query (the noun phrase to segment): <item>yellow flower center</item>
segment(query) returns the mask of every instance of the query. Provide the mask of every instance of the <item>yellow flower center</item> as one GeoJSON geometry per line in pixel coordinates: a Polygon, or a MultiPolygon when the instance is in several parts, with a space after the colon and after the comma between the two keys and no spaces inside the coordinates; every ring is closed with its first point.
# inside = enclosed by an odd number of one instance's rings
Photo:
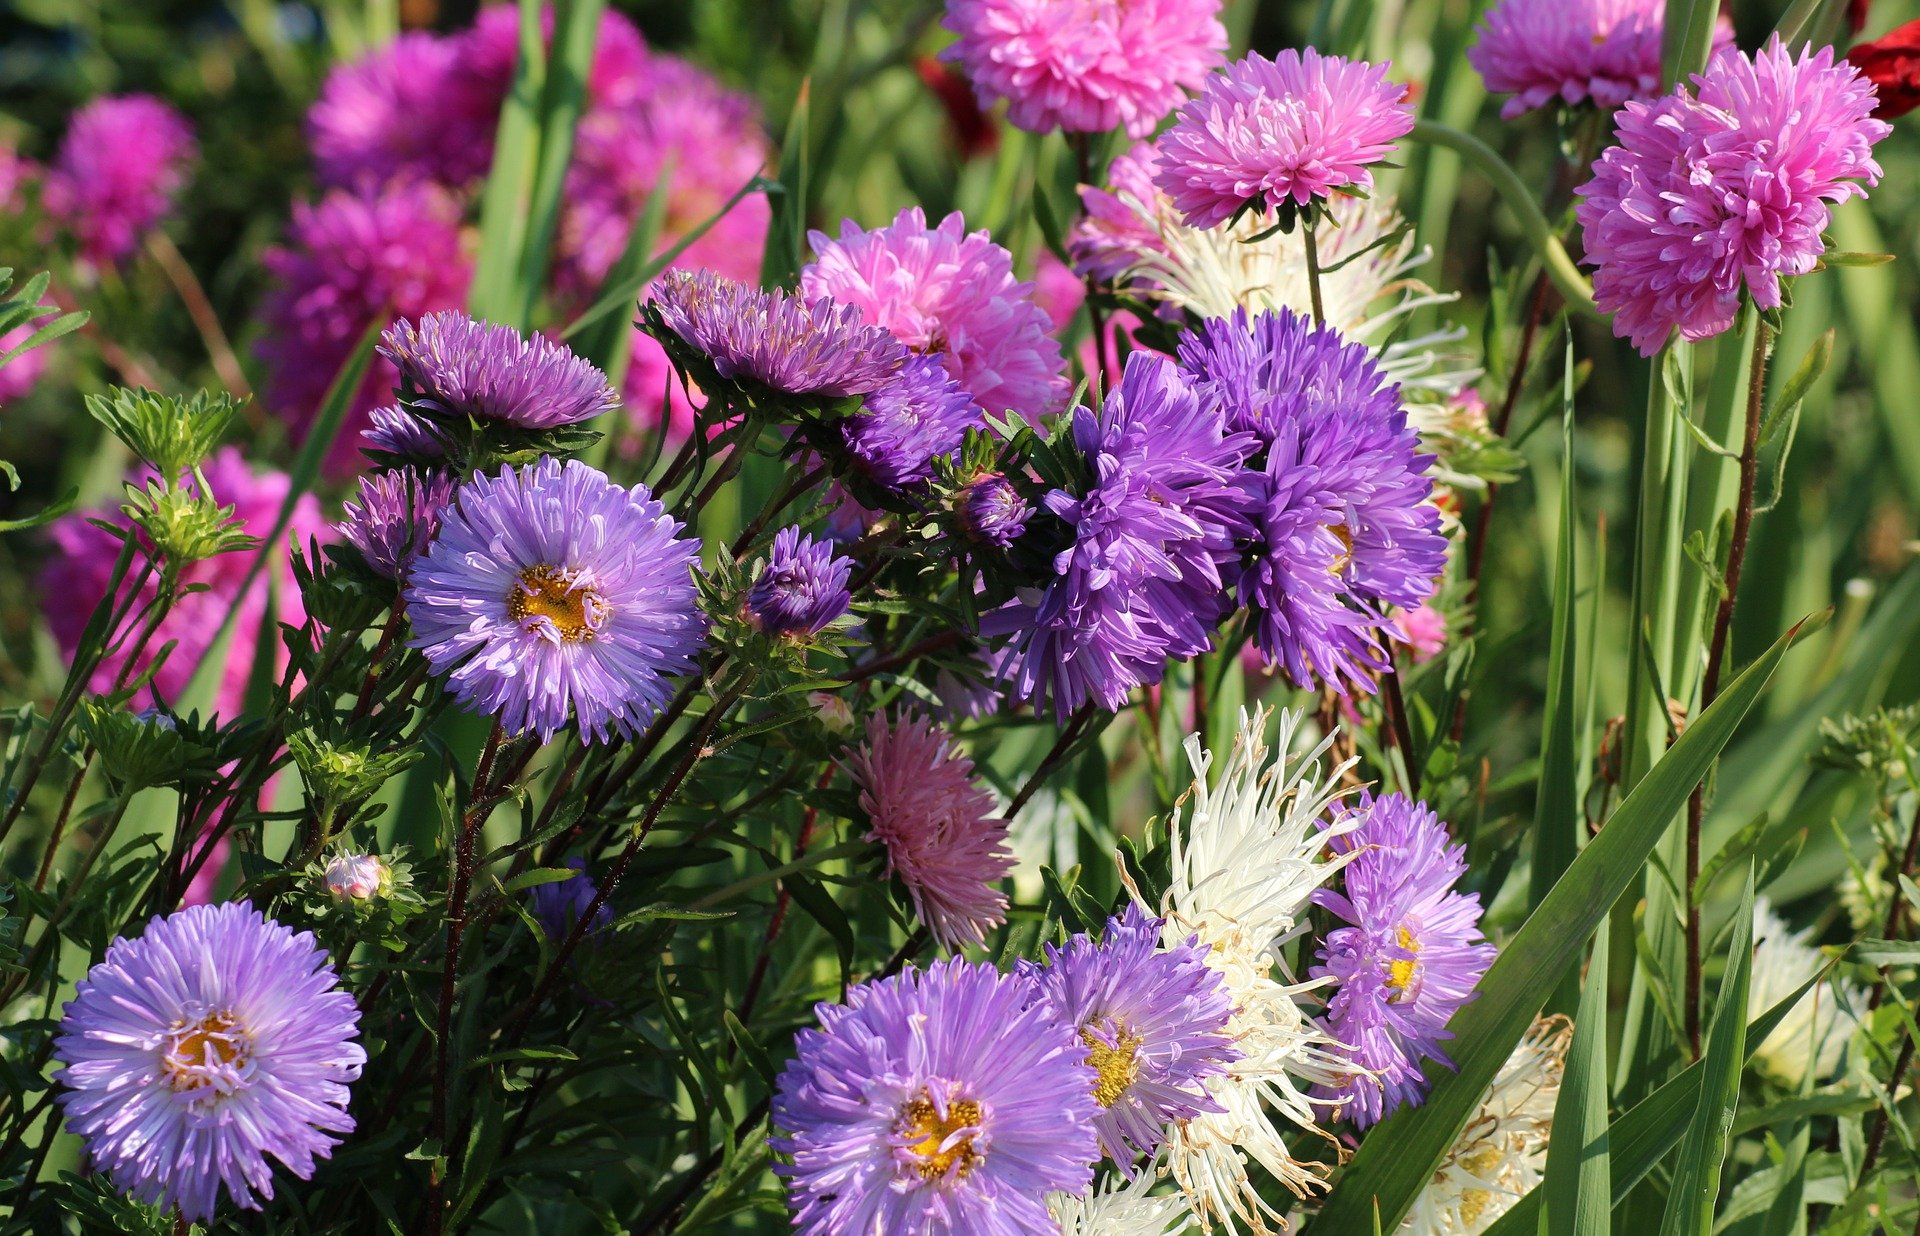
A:
{"type": "Polygon", "coordinates": [[[508,615],[527,630],[543,633],[550,630],[562,642],[579,642],[591,640],[610,614],[610,607],[594,589],[578,585],[569,574],[554,566],[541,564],[523,569],[506,599],[508,615]]]}
{"type": "Polygon", "coordinates": [[[961,1100],[949,1103],[943,1116],[923,1090],[921,1096],[910,1102],[902,1110],[896,1130],[901,1137],[912,1140],[904,1149],[917,1160],[914,1169],[922,1180],[964,1178],[983,1157],[973,1148],[973,1133],[961,1131],[978,1128],[983,1114],[980,1104],[971,1100],[961,1100]]]}
{"type": "Polygon", "coordinates": [[[1116,1026],[1110,1026],[1111,1044],[1087,1027],[1080,1029],[1080,1038],[1089,1051],[1087,1063],[1098,1073],[1093,1096],[1102,1107],[1112,1107],[1133,1084],[1138,1074],[1138,1049],[1142,1041],[1140,1037],[1116,1026]]]}
{"type": "Polygon", "coordinates": [[[250,1057],[251,1039],[230,1010],[216,1010],[194,1019],[179,1019],[166,1033],[161,1058],[161,1069],[168,1083],[177,1091],[198,1089],[213,1084],[213,1073],[244,1066],[250,1057]]]}
{"type": "Polygon", "coordinates": [[[1401,948],[1413,953],[1416,957],[1392,960],[1388,965],[1387,985],[1396,991],[1405,992],[1414,979],[1417,963],[1417,955],[1420,950],[1419,943],[1407,926],[1403,925],[1398,929],[1398,942],[1401,948]]]}
{"type": "Polygon", "coordinates": [[[1337,577],[1344,574],[1351,562],[1353,546],[1353,534],[1348,525],[1343,522],[1329,526],[1329,530],[1342,545],[1342,551],[1329,568],[1330,574],[1337,577]]]}
{"type": "MultiPolygon", "coordinates": [[[[1470,1187],[1462,1190],[1460,1208],[1462,1222],[1470,1229],[1474,1226],[1492,1200],[1493,1195],[1489,1190],[1470,1187]]],[[[1502,1156],[1498,1146],[1488,1146],[1458,1160],[1459,1164],[1475,1177],[1485,1179],[1498,1165],[1502,1156]]]]}

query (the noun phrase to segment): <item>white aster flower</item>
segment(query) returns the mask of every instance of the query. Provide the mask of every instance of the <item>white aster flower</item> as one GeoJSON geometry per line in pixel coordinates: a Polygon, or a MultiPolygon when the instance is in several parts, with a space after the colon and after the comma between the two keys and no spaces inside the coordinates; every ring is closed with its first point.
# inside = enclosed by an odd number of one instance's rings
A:
{"type": "MultiPolygon", "coordinates": [[[[1805,1078],[1810,1061],[1818,1082],[1835,1074],[1858,1021],[1865,1016],[1866,998],[1854,984],[1841,980],[1818,984],[1801,999],[1754,1052],[1754,1062],[1761,1071],[1786,1087],[1797,1088],[1805,1078]]],[[[1809,943],[1811,932],[1794,933],[1773,911],[1766,897],[1756,897],[1753,910],[1753,958],[1748,1007],[1749,1020],[1771,1009],[1826,966],[1826,957],[1809,943]]]]}
{"type": "Polygon", "coordinates": [[[1195,775],[1186,822],[1177,808],[1170,820],[1171,882],[1158,913],[1165,919],[1164,940],[1170,946],[1198,936],[1233,997],[1236,1008],[1229,1027],[1244,1057],[1209,1085],[1209,1094],[1225,1110],[1176,1124],[1169,1132],[1166,1163],[1201,1221],[1237,1233],[1236,1219],[1262,1235],[1283,1217],[1260,1198],[1247,1173],[1251,1159],[1298,1195],[1323,1184],[1318,1167],[1293,1157],[1273,1115],[1322,1137],[1307,1090],[1316,1083],[1332,1084],[1346,1066],[1330,1050],[1332,1040],[1302,1013],[1295,997],[1319,983],[1295,983],[1284,972],[1278,948],[1298,931],[1313,892],[1348,860],[1327,853],[1326,838],[1355,827],[1351,819],[1322,830],[1322,823],[1339,796],[1342,765],[1322,776],[1320,758],[1332,744],[1331,734],[1303,757],[1292,752],[1303,714],[1284,710],[1280,715],[1277,759],[1270,765],[1263,735],[1268,713],[1242,712],[1240,731],[1216,785],[1208,785],[1213,756],[1192,736],[1185,747],[1195,775]]]}
{"type": "Polygon", "coordinates": [[[1473,1236],[1484,1231],[1543,1179],[1551,1126],[1573,1028],[1569,1019],[1555,1016],[1537,1021],[1499,1071],[1486,1096],[1434,1177],[1420,1194],[1401,1229],[1402,1236],[1473,1236]]]}
{"type": "Polygon", "coordinates": [[[1060,1225],[1061,1236],[1180,1236],[1189,1231],[1194,1217],[1181,1194],[1150,1195],[1159,1175],[1152,1167],[1140,1171],[1132,1181],[1110,1176],[1104,1185],[1097,1185],[1081,1198],[1058,1192],[1049,1196],[1049,1209],[1060,1225]]]}

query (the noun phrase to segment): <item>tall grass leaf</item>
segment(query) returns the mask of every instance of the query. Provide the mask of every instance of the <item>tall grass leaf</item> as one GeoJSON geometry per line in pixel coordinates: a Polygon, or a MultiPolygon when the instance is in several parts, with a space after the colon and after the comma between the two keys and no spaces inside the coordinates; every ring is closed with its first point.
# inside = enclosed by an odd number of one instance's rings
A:
{"type": "Polygon", "coordinates": [[[1711,1236],[1723,1164],[1728,1153],[1732,1123],[1739,1103],[1741,1075],[1745,1064],[1746,1009],[1751,976],[1754,884],[1750,869],[1733,921],[1727,962],[1702,1060],[1705,1066],[1698,1101],[1681,1147],[1661,1227],[1661,1236],[1711,1236]]]}
{"type": "Polygon", "coordinates": [[[1573,428],[1574,354],[1569,334],[1563,385],[1561,505],[1553,589],[1552,633],[1543,725],[1541,765],[1535,803],[1535,836],[1530,884],[1530,904],[1537,906],[1577,854],[1582,823],[1578,795],[1578,760],[1575,748],[1577,702],[1574,675],[1577,660],[1576,539],[1573,428]]]}
{"type": "Polygon", "coordinates": [[[1454,1142],[1549,993],[1570,968],[1608,910],[1630,886],[1674,816],[1752,706],[1788,649],[1825,620],[1824,614],[1790,631],[1729,685],[1720,698],[1687,728],[1663,759],[1648,772],[1499,955],[1479,986],[1479,994],[1449,1025],[1457,1045],[1456,1071],[1442,1076],[1423,1105],[1401,1110],[1371,1132],[1337,1181],[1309,1231],[1318,1236],[1336,1236],[1363,1227],[1376,1200],[1389,1227],[1397,1227],[1454,1142]]]}
{"type": "Polygon", "coordinates": [[[1663,33],[1662,64],[1662,83],[1668,89],[1705,69],[1712,47],[1714,30],[1720,11],[1718,0],[1666,0],[1663,33]]]}
{"type": "Polygon", "coordinates": [[[606,0],[558,0],[555,6],[553,50],[546,69],[540,104],[538,148],[517,282],[517,324],[523,328],[530,322],[546,280],[568,167],[572,159],[577,125],[587,100],[587,85],[606,0]]]}
{"type": "Polygon", "coordinates": [[[782,196],[774,202],[762,261],[761,282],[763,287],[785,286],[791,283],[799,271],[801,246],[804,233],[808,187],[810,124],[812,83],[810,79],[801,83],[782,141],[779,180],[784,189],[782,196]]]}
{"type": "Polygon", "coordinates": [[[477,318],[524,329],[526,322],[518,317],[522,299],[514,293],[522,259],[537,168],[541,107],[546,69],[541,0],[520,0],[517,61],[512,86],[503,104],[495,142],[493,161],[482,194],[479,252],[469,294],[468,310],[477,318]]]}
{"type": "Polygon", "coordinates": [[[1609,1146],[1607,1040],[1607,989],[1609,926],[1604,918],[1596,931],[1586,979],[1581,992],[1572,1041],[1553,1118],[1553,1132],[1542,1189],[1546,1203],[1545,1230],[1557,1236],[1607,1236],[1611,1231],[1612,1184],[1609,1146]]]}

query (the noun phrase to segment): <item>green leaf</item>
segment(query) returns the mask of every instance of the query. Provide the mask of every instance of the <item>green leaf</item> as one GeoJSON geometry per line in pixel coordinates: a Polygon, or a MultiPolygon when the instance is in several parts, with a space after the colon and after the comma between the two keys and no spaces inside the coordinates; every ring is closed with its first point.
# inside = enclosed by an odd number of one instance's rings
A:
{"type": "Polygon", "coordinates": [[[522,328],[527,324],[517,316],[524,299],[515,290],[520,273],[538,165],[546,60],[541,0],[520,0],[517,62],[512,86],[501,110],[492,163],[482,196],[480,240],[475,271],[469,290],[468,310],[477,318],[522,328]]]}
{"type": "Polygon", "coordinates": [[[1873,938],[1864,938],[1857,942],[1852,954],[1864,964],[1876,966],[1905,965],[1920,963],[1920,941],[1908,941],[1873,938]]]}
{"type": "Polygon", "coordinates": [[[1824,622],[1824,616],[1792,629],[1728,686],[1722,696],[1687,728],[1669,751],[1643,778],[1503,950],[1481,982],[1478,995],[1449,1025],[1459,1049],[1454,1072],[1443,1075],[1423,1106],[1401,1110],[1369,1134],[1343,1172],[1309,1230],[1319,1236],[1336,1236],[1363,1226],[1376,1199],[1389,1227],[1397,1227],[1449,1150],[1550,991],[1566,973],[1605,913],[1628,889],[1681,806],[1750,709],[1788,649],[1824,622]]]}
{"type": "Polygon", "coordinates": [[[1530,904],[1537,906],[1576,857],[1583,825],[1579,800],[1579,758],[1576,748],[1576,716],[1579,706],[1574,685],[1577,658],[1576,539],[1573,428],[1574,341],[1568,335],[1563,383],[1561,491],[1559,533],[1553,585],[1553,624],[1544,715],[1540,773],[1535,803],[1535,837],[1530,884],[1530,904]]]}
{"type": "Polygon", "coordinates": [[[1608,924],[1604,917],[1597,928],[1553,1120],[1553,1132],[1542,1189],[1546,1204],[1546,1231],[1569,1236],[1610,1236],[1612,1196],[1608,1110],[1607,1021],[1608,924]]]}
{"type": "Polygon", "coordinates": [[[514,325],[523,329],[530,323],[546,280],[552,243],[556,231],[567,170],[572,158],[577,125],[585,105],[587,84],[606,0],[555,0],[554,11],[553,52],[547,64],[540,103],[538,145],[524,243],[519,258],[514,325]]]}
{"type": "Polygon", "coordinates": [[[29,530],[49,523],[70,511],[77,503],[79,492],[77,488],[68,491],[63,496],[48,507],[33,515],[11,520],[0,520],[0,533],[29,530]]]}
{"type": "Polygon", "coordinates": [[[1662,83],[1668,89],[1705,69],[1712,48],[1714,32],[1719,15],[1719,0],[1666,0],[1662,60],[1662,83]]]}

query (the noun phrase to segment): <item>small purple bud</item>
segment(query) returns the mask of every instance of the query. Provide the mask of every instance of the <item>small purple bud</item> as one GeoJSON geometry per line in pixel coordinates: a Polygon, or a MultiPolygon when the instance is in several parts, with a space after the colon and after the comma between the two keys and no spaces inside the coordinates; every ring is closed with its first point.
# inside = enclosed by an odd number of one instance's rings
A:
{"type": "Polygon", "coordinates": [[[957,507],[963,529],[973,539],[1002,548],[1008,546],[1022,534],[1032,510],[1005,476],[996,473],[982,476],[967,485],[958,496],[957,507]]]}

